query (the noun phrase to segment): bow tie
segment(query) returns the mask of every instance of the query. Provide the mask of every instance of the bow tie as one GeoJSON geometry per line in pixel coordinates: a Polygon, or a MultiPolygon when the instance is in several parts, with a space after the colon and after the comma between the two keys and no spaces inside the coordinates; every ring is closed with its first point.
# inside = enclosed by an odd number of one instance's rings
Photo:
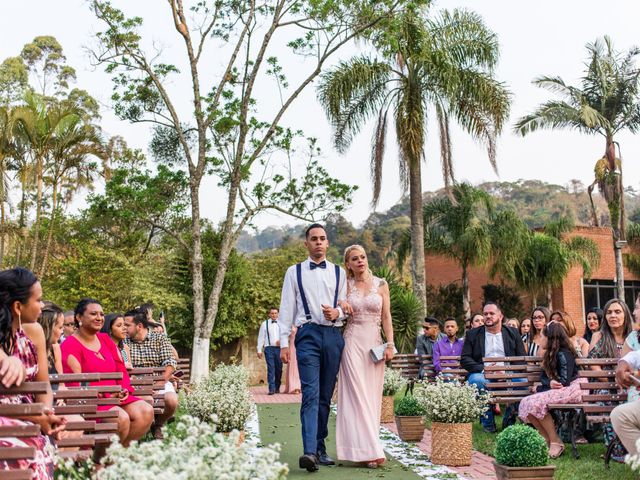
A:
{"type": "Polygon", "coordinates": [[[276,324],[279,322],[276,320],[272,320],[271,322],[272,324],[276,324]]]}
{"type": "Polygon", "coordinates": [[[310,262],[310,269],[313,270],[317,268],[326,269],[326,261],[323,260],[323,261],[317,264],[313,262],[310,262]]]}

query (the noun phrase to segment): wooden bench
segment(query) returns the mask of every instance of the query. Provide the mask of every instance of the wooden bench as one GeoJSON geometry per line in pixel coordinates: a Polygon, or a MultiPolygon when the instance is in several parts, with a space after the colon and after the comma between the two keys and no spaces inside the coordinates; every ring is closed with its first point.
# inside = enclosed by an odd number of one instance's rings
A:
{"type": "Polygon", "coordinates": [[[415,382],[419,380],[420,367],[422,366],[423,372],[423,381],[431,382],[435,381],[436,376],[432,361],[432,356],[428,355],[408,354],[397,354],[389,363],[390,368],[398,370],[403,378],[407,379],[407,387],[405,391],[405,396],[410,390],[412,393],[415,382]]]}
{"type": "Polygon", "coordinates": [[[487,381],[486,385],[486,389],[490,396],[489,402],[492,404],[507,404],[517,403],[523,398],[530,394],[530,388],[534,383],[536,374],[535,369],[535,363],[539,361],[539,357],[520,356],[522,357],[484,357],[484,376],[487,381]]]}
{"type": "Polygon", "coordinates": [[[154,414],[157,415],[164,413],[164,393],[160,393],[165,387],[165,381],[163,375],[166,367],[145,367],[143,368],[135,368],[128,370],[131,377],[131,383],[134,388],[134,395],[151,399],[151,403],[154,408],[154,414]]]}
{"type": "MultiPolygon", "coordinates": [[[[22,404],[10,404],[0,403],[0,416],[11,418],[17,418],[30,415],[41,415],[44,410],[44,404],[40,403],[22,404]]],[[[25,382],[20,387],[14,386],[7,389],[0,385],[0,396],[11,395],[25,395],[46,394],[50,386],[45,382],[25,382]]],[[[5,437],[26,438],[40,436],[40,426],[35,424],[14,426],[0,426],[0,438],[5,437]]],[[[0,460],[27,460],[35,458],[36,452],[35,447],[0,447],[0,460]]],[[[0,476],[4,480],[31,480],[33,476],[33,469],[10,469],[2,471],[0,476]]]]}
{"type": "Polygon", "coordinates": [[[468,372],[460,366],[460,356],[440,356],[440,364],[441,370],[440,374],[450,379],[454,379],[462,382],[466,381],[466,379],[468,372]]]}
{"type": "Polygon", "coordinates": [[[190,384],[190,372],[191,358],[179,358],[178,361],[177,370],[180,370],[184,372],[183,376],[181,377],[181,381],[186,385],[190,384]]]}

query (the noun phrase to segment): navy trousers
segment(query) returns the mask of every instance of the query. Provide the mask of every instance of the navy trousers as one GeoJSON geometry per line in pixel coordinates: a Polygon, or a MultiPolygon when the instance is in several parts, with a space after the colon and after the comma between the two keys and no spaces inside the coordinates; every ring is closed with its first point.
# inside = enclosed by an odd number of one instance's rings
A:
{"type": "Polygon", "coordinates": [[[328,434],[328,422],[331,400],[337,379],[344,342],[341,331],[337,328],[322,326],[308,322],[299,328],[296,335],[295,343],[302,394],[302,399],[300,415],[301,420],[304,454],[326,453],[325,440],[328,434]]]}
{"type": "Polygon", "coordinates": [[[267,375],[269,392],[273,392],[278,393],[281,385],[282,371],[282,362],[280,358],[280,347],[268,346],[264,350],[265,358],[267,365],[267,375]]]}

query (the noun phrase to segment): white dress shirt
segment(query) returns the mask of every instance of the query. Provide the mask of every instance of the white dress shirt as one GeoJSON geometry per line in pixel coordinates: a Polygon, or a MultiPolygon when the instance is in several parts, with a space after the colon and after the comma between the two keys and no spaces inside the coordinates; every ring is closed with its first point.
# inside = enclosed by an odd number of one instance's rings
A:
{"type": "MultiPolygon", "coordinates": [[[[335,267],[333,263],[326,261],[326,269],[318,268],[311,270],[310,265],[311,259],[307,258],[302,264],[302,283],[311,318],[310,322],[327,326],[342,326],[343,312],[338,305],[339,317],[334,323],[325,319],[321,309],[323,304],[333,307],[336,285],[335,267]]],[[[292,265],[286,272],[283,284],[278,322],[280,327],[280,341],[282,347],[288,347],[292,325],[299,327],[308,321],[305,317],[304,309],[297,283],[296,265],[292,265]]],[[[338,301],[346,299],[346,274],[340,267],[340,280],[338,292],[338,301]]]]}
{"type": "Polygon", "coordinates": [[[280,340],[280,330],[277,321],[273,322],[269,317],[268,321],[262,322],[259,332],[257,350],[259,353],[263,351],[265,347],[274,346],[280,346],[279,342],[280,340]],[[267,328],[268,330],[268,336],[267,333],[267,328]]]}
{"type": "Polygon", "coordinates": [[[506,356],[505,353],[504,344],[502,336],[502,332],[500,332],[493,334],[485,330],[485,357],[502,357],[506,356]]]}
{"type": "Polygon", "coordinates": [[[630,365],[632,369],[636,370],[640,369],[640,351],[631,351],[621,358],[630,365]]]}

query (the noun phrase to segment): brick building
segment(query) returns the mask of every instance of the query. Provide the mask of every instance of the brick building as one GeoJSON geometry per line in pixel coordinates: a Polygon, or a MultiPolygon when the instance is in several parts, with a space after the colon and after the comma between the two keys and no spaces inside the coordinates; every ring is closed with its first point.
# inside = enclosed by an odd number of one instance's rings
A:
{"type": "MultiPolygon", "coordinates": [[[[615,264],[611,229],[607,227],[576,227],[568,236],[578,235],[592,239],[599,246],[601,258],[599,267],[594,271],[590,280],[584,280],[581,267],[573,267],[561,286],[553,290],[552,295],[553,308],[562,310],[568,313],[574,321],[580,335],[584,330],[585,311],[593,307],[603,307],[606,302],[615,296],[615,264]]],[[[427,255],[425,262],[427,280],[431,285],[436,286],[461,281],[461,270],[453,260],[441,256],[427,255]]],[[[486,267],[470,267],[469,272],[469,280],[472,302],[472,312],[480,311],[483,294],[481,286],[490,283],[501,283],[499,278],[490,279],[486,267]]],[[[640,291],[640,278],[624,268],[625,286],[625,298],[632,310],[634,301],[640,291]]],[[[532,305],[532,300],[528,294],[522,293],[522,301],[526,308],[532,305]]],[[[628,247],[624,247],[623,255],[628,251],[628,247]]]]}

